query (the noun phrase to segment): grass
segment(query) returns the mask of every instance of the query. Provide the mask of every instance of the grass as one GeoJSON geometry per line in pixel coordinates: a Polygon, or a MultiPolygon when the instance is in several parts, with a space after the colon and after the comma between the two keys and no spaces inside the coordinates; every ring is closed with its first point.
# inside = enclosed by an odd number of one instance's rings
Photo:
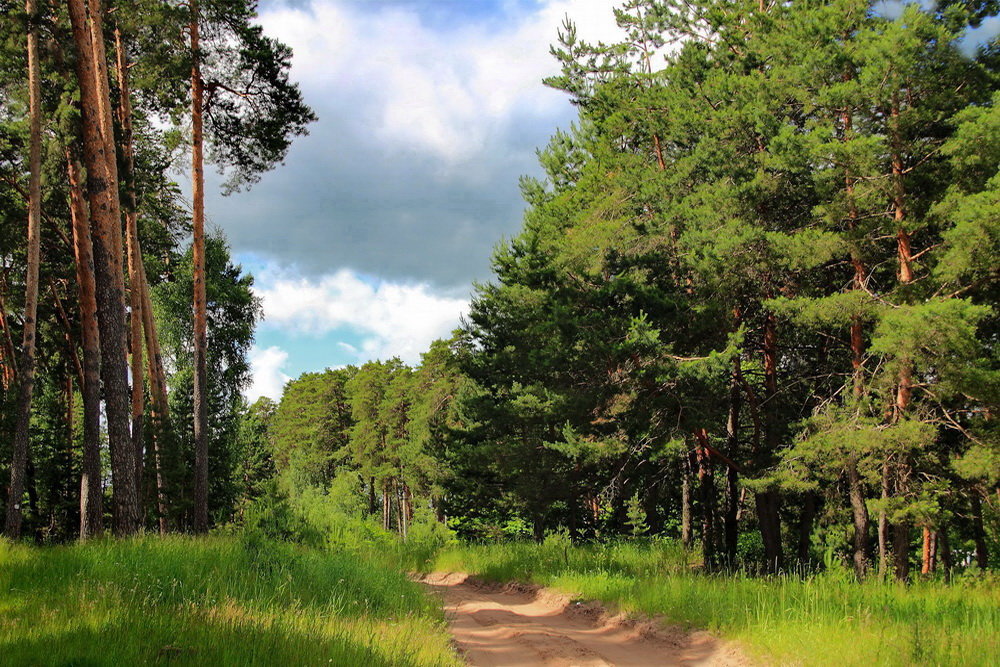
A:
{"type": "Polygon", "coordinates": [[[347,553],[327,553],[249,536],[194,538],[176,536],[97,541],[82,545],[36,548],[0,541],[0,660],[3,664],[48,665],[177,664],[218,665],[287,664],[382,665],[460,665],[451,647],[438,605],[400,572],[347,553]]]}
{"type": "Polygon", "coordinates": [[[489,580],[504,581],[517,580],[551,586],[582,599],[599,600],[622,611],[662,617],[672,623],[708,629],[724,637],[739,641],[750,655],[768,663],[816,665],[1000,665],[1000,590],[995,579],[970,577],[958,583],[917,582],[908,586],[873,579],[859,585],[846,571],[835,570],[812,576],[751,577],[744,574],[706,574],[691,570],[686,552],[672,542],[627,542],[574,546],[556,537],[541,545],[525,543],[455,546],[440,552],[425,569],[468,572],[489,580]]]}
{"type": "Polygon", "coordinates": [[[672,623],[707,629],[741,643],[749,655],[764,662],[815,665],[1000,665],[1000,588],[995,577],[967,577],[955,583],[917,582],[908,586],[873,579],[860,585],[838,568],[819,575],[760,578],[739,573],[707,574],[691,569],[687,551],[670,541],[626,541],[575,546],[558,535],[541,544],[446,545],[434,535],[404,543],[343,535],[323,550],[270,541],[253,532],[239,536],[141,538],[39,548],[0,541],[0,663],[23,665],[186,664],[209,665],[306,664],[431,666],[461,664],[452,650],[438,603],[408,579],[401,570],[465,571],[496,582],[517,580],[555,587],[581,599],[599,600],[622,611],[662,617],[672,623]]]}

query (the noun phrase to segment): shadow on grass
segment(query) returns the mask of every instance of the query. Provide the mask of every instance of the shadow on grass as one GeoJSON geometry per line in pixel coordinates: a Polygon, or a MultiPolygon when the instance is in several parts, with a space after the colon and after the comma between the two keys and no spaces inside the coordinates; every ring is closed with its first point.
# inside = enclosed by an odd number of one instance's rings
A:
{"type": "Polygon", "coordinates": [[[388,652],[342,635],[324,636],[270,624],[242,621],[235,628],[233,622],[189,617],[181,622],[156,623],[161,619],[151,618],[152,623],[139,626],[119,621],[110,621],[98,628],[80,627],[35,634],[29,638],[0,642],[0,663],[16,665],[90,666],[138,664],[167,665],[284,665],[307,664],[360,665],[394,665],[417,667],[431,663],[388,652]]]}

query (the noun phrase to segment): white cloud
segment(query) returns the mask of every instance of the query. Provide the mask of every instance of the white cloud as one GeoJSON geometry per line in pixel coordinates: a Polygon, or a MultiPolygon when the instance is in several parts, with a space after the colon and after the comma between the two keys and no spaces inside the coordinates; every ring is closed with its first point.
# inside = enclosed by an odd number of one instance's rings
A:
{"type": "Polygon", "coordinates": [[[366,4],[362,10],[341,0],[315,0],[307,7],[278,6],[262,13],[260,20],[268,32],[294,48],[293,75],[308,90],[322,90],[327,94],[356,98],[367,129],[392,152],[410,150],[430,152],[451,166],[471,160],[485,151],[492,137],[518,114],[549,118],[567,106],[564,94],[541,87],[541,78],[556,73],[557,65],[547,50],[566,15],[577,21],[581,36],[589,40],[611,39],[617,33],[612,8],[616,3],[587,0],[547,0],[530,11],[509,7],[501,21],[466,22],[446,27],[427,25],[416,9],[366,4]]]}
{"type": "Polygon", "coordinates": [[[276,400],[282,396],[284,384],[292,378],[282,370],[288,362],[289,354],[275,345],[264,349],[253,347],[249,354],[252,378],[251,385],[246,392],[247,399],[251,402],[255,401],[263,395],[276,400]]]}
{"type": "Polygon", "coordinates": [[[341,341],[338,346],[356,356],[359,362],[371,359],[385,359],[397,356],[407,363],[416,364],[434,339],[448,337],[468,308],[468,300],[437,294],[426,284],[407,284],[388,282],[373,284],[364,280],[352,271],[344,269],[318,279],[310,279],[286,270],[271,267],[257,274],[256,293],[263,299],[264,326],[276,328],[288,333],[318,337],[342,328],[349,328],[363,338],[359,347],[341,341]]]}

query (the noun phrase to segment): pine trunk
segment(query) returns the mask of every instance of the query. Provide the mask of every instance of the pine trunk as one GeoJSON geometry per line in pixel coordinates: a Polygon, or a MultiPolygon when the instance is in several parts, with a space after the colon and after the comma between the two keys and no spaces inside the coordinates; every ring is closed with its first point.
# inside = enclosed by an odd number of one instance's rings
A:
{"type": "Polygon", "coordinates": [[[382,517],[383,529],[387,531],[391,530],[391,499],[389,489],[389,483],[388,481],[384,483],[382,493],[382,517]]]}
{"type": "Polygon", "coordinates": [[[898,103],[894,101],[890,111],[890,129],[892,140],[892,150],[891,161],[893,192],[894,221],[896,233],[898,264],[898,281],[904,285],[913,281],[912,252],[910,244],[910,235],[906,228],[906,194],[904,180],[905,171],[903,161],[899,135],[899,108],[898,103]]]}
{"type": "Polygon", "coordinates": [[[852,510],[854,531],[852,540],[853,546],[853,565],[857,579],[863,579],[867,573],[868,565],[868,552],[870,519],[864,496],[863,482],[858,471],[856,456],[849,459],[846,469],[850,501],[852,510]]]}
{"type": "Polygon", "coordinates": [[[0,341],[0,383],[5,391],[9,390],[16,380],[16,357],[15,348],[6,316],[6,311],[2,292],[0,292],[0,331],[2,331],[3,337],[0,341]]]}
{"type": "Polygon", "coordinates": [[[888,459],[883,462],[881,474],[881,505],[878,516],[879,574],[884,577],[889,569],[889,551],[890,529],[886,507],[890,494],[890,462],[888,459]]]}
{"type": "Polygon", "coordinates": [[[922,532],[922,559],[921,574],[926,576],[931,574],[936,571],[937,557],[937,532],[932,530],[929,526],[924,526],[922,532]]]}
{"type": "Polygon", "coordinates": [[[139,273],[142,304],[142,322],[147,354],[147,361],[152,407],[153,462],[155,470],[155,477],[157,500],[158,525],[161,534],[166,534],[169,528],[167,494],[163,468],[166,444],[170,441],[171,428],[165,374],[149,290],[144,263],[139,262],[139,273]]]}
{"type": "Polygon", "coordinates": [[[20,537],[23,514],[21,508],[28,457],[29,431],[35,367],[37,308],[39,289],[41,203],[41,79],[39,59],[39,38],[37,32],[37,0],[26,0],[26,11],[28,18],[27,50],[29,101],[29,178],[24,323],[18,390],[17,414],[13,446],[5,530],[8,537],[16,539],[20,537]]]}
{"type": "Polygon", "coordinates": [[[980,569],[986,570],[989,564],[989,557],[984,526],[982,503],[979,494],[974,488],[971,492],[971,504],[973,528],[973,535],[975,547],[976,560],[980,569]]]}
{"type": "Polygon", "coordinates": [[[142,292],[139,266],[142,262],[137,223],[137,204],[135,188],[132,116],[128,70],[129,65],[120,29],[116,27],[114,31],[116,58],[116,73],[119,86],[118,115],[120,131],[120,145],[124,170],[122,195],[125,220],[127,257],[129,284],[130,367],[132,380],[131,397],[131,412],[132,436],[136,460],[136,483],[138,489],[142,489],[144,437],[143,433],[144,409],[144,394],[142,292]]]}
{"type": "MultiPolygon", "coordinates": [[[[912,253],[910,243],[910,236],[907,230],[906,193],[904,178],[905,173],[900,136],[899,104],[894,98],[890,113],[891,159],[893,194],[893,209],[897,243],[898,269],[897,277],[900,284],[905,286],[913,281],[912,253]]],[[[909,573],[910,523],[904,521],[893,527],[893,548],[896,579],[907,580],[909,573]]],[[[903,418],[908,409],[912,393],[912,361],[903,357],[900,361],[900,369],[898,375],[893,420],[898,421],[903,418]]],[[[896,467],[895,491],[897,496],[904,495],[908,491],[911,468],[908,461],[899,461],[896,467]]]]}
{"type": "Polygon", "coordinates": [[[126,333],[121,223],[118,180],[102,27],[102,12],[99,0],[92,3],[89,19],[83,0],[67,0],[77,53],[76,64],[81,94],[84,163],[87,169],[87,190],[90,212],[101,350],[101,371],[112,465],[114,530],[119,535],[128,535],[138,531],[138,490],[135,483],[135,458],[129,426],[129,390],[126,359],[127,337],[126,333]]]}
{"type": "Polygon", "coordinates": [[[203,118],[204,83],[201,76],[200,59],[200,20],[197,0],[192,0],[190,4],[191,16],[190,33],[192,61],[192,196],[193,248],[193,304],[194,384],[193,389],[195,456],[195,503],[194,526],[196,532],[205,532],[208,528],[208,443],[207,420],[208,416],[207,393],[207,313],[205,273],[203,118]]]}
{"type": "Polygon", "coordinates": [[[704,567],[711,569],[717,565],[716,548],[715,486],[709,451],[707,447],[708,441],[706,430],[702,428],[695,431],[696,443],[696,458],[698,465],[699,491],[701,509],[702,529],[702,548],[704,567]]]}
{"type": "MultiPolygon", "coordinates": [[[[727,470],[727,485],[726,508],[724,523],[726,554],[727,563],[731,567],[735,565],[737,552],[739,499],[738,473],[734,466],[730,465],[727,470]]],[[[727,455],[731,458],[735,458],[739,449],[740,414],[742,407],[742,396],[739,380],[742,375],[741,360],[738,356],[733,362],[734,366],[730,386],[729,405],[726,428],[727,442],[727,455]]]]}
{"type": "Polygon", "coordinates": [[[902,581],[906,581],[909,577],[909,572],[910,566],[909,559],[911,535],[911,527],[909,521],[902,521],[892,526],[892,540],[894,573],[897,580],[902,581]]]}
{"type": "Polygon", "coordinates": [[[70,189],[70,207],[79,297],[83,354],[83,379],[81,390],[83,405],[83,456],[80,495],[80,539],[84,540],[103,532],[103,496],[101,484],[100,437],[100,342],[98,324],[93,252],[87,213],[79,178],[80,169],[74,157],[67,150],[67,170],[70,189]]]}
{"type": "MultiPolygon", "coordinates": [[[[768,313],[765,320],[763,342],[764,369],[766,396],[764,402],[765,426],[764,431],[765,451],[759,454],[758,467],[763,468],[770,464],[778,449],[777,412],[777,321],[773,313],[768,313]]],[[[765,572],[778,572],[784,565],[781,533],[780,510],[780,495],[775,489],[756,493],[756,505],[759,524],[765,551],[765,572]]]]}
{"type": "Polygon", "coordinates": [[[83,367],[76,349],[76,342],[73,336],[73,329],[68,316],[58,292],[55,281],[50,278],[49,286],[58,317],[64,328],[64,339],[67,344],[66,353],[76,372],[79,386],[82,388],[84,380],[84,374],[83,367]]]}
{"type": "Polygon", "coordinates": [[[407,490],[405,485],[397,481],[397,504],[398,530],[401,537],[405,541],[408,535],[408,529],[407,502],[406,498],[407,490]]]}
{"type": "Polygon", "coordinates": [[[681,514],[681,539],[683,545],[686,549],[690,547],[692,539],[691,507],[692,503],[690,484],[690,456],[686,456],[682,464],[681,514]]]}
{"type": "Polygon", "coordinates": [[[937,532],[937,539],[939,548],[941,564],[944,570],[945,576],[949,578],[953,567],[953,558],[948,537],[947,528],[937,532]]]}
{"type": "MultiPolygon", "coordinates": [[[[864,342],[862,317],[858,314],[851,316],[850,335],[850,342],[852,365],[853,390],[855,398],[860,398],[863,394],[864,380],[863,376],[864,342]]],[[[848,203],[848,229],[853,232],[857,226],[859,216],[855,199],[855,179],[848,169],[844,171],[845,192],[848,203]]],[[[853,244],[850,253],[851,263],[854,270],[851,289],[855,291],[860,291],[864,289],[866,281],[867,271],[858,249],[853,244]]],[[[843,131],[841,141],[848,141],[852,128],[852,117],[849,108],[845,108],[841,115],[843,131]]],[[[845,81],[851,78],[850,74],[845,74],[845,81]]]]}
{"type": "Polygon", "coordinates": [[[805,564],[810,563],[811,551],[811,543],[813,527],[816,518],[818,501],[817,494],[812,492],[807,492],[804,497],[803,502],[799,525],[799,534],[797,556],[800,563],[805,564]]]}

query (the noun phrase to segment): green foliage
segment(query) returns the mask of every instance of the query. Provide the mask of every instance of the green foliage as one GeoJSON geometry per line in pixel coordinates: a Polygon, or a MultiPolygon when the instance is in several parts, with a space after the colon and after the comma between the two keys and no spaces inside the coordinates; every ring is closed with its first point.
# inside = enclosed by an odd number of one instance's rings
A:
{"type": "MultiPolygon", "coordinates": [[[[206,240],[206,290],[208,298],[208,338],[212,341],[208,352],[209,474],[209,511],[220,524],[229,519],[242,494],[255,492],[246,485],[253,480],[236,478],[235,470],[249,463],[247,446],[256,447],[258,455],[262,455],[260,442],[250,446],[242,437],[258,437],[263,426],[258,422],[256,436],[240,430],[248,426],[243,418],[246,407],[242,392],[251,379],[247,356],[261,312],[260,300],[252,291],[253,277],[231,262],[229,248],[221,235],[209,235],[206,240]]],[[[193,298],[192,257],[190,247],[183,256],[176,259],[175,280],[159,284],[152,293],[165,361],[172,373],[168,378],[172,427],[180,445],[164,452],[164,473],[175,514],[172,520],[186,526],[192,501],[188,470],[193,469],[193,317],[191,303],[193,298]]],[[[258,421],[269,418],[264,414],[257,414],[258,421]]]]}
{"type": "Polygon", "coordinates": [[[287,384],[269,426],[272,449],[283,490],[292,495],[310,487],[325,488],[333,479],[338,459],[347,443],[347,431],[353,425],[345,385],[355,372],[351,369],[305,374],[287,384]]]}
{"type": "Polygon", "coordinates": [[[645,512],[641,505],[638,493],[635,493],[629,500],[627,504],[627,524],[630,529],[633,536],[639,536],[645,534],[649,529],[646,521],[647,517],[645,512]]]}

